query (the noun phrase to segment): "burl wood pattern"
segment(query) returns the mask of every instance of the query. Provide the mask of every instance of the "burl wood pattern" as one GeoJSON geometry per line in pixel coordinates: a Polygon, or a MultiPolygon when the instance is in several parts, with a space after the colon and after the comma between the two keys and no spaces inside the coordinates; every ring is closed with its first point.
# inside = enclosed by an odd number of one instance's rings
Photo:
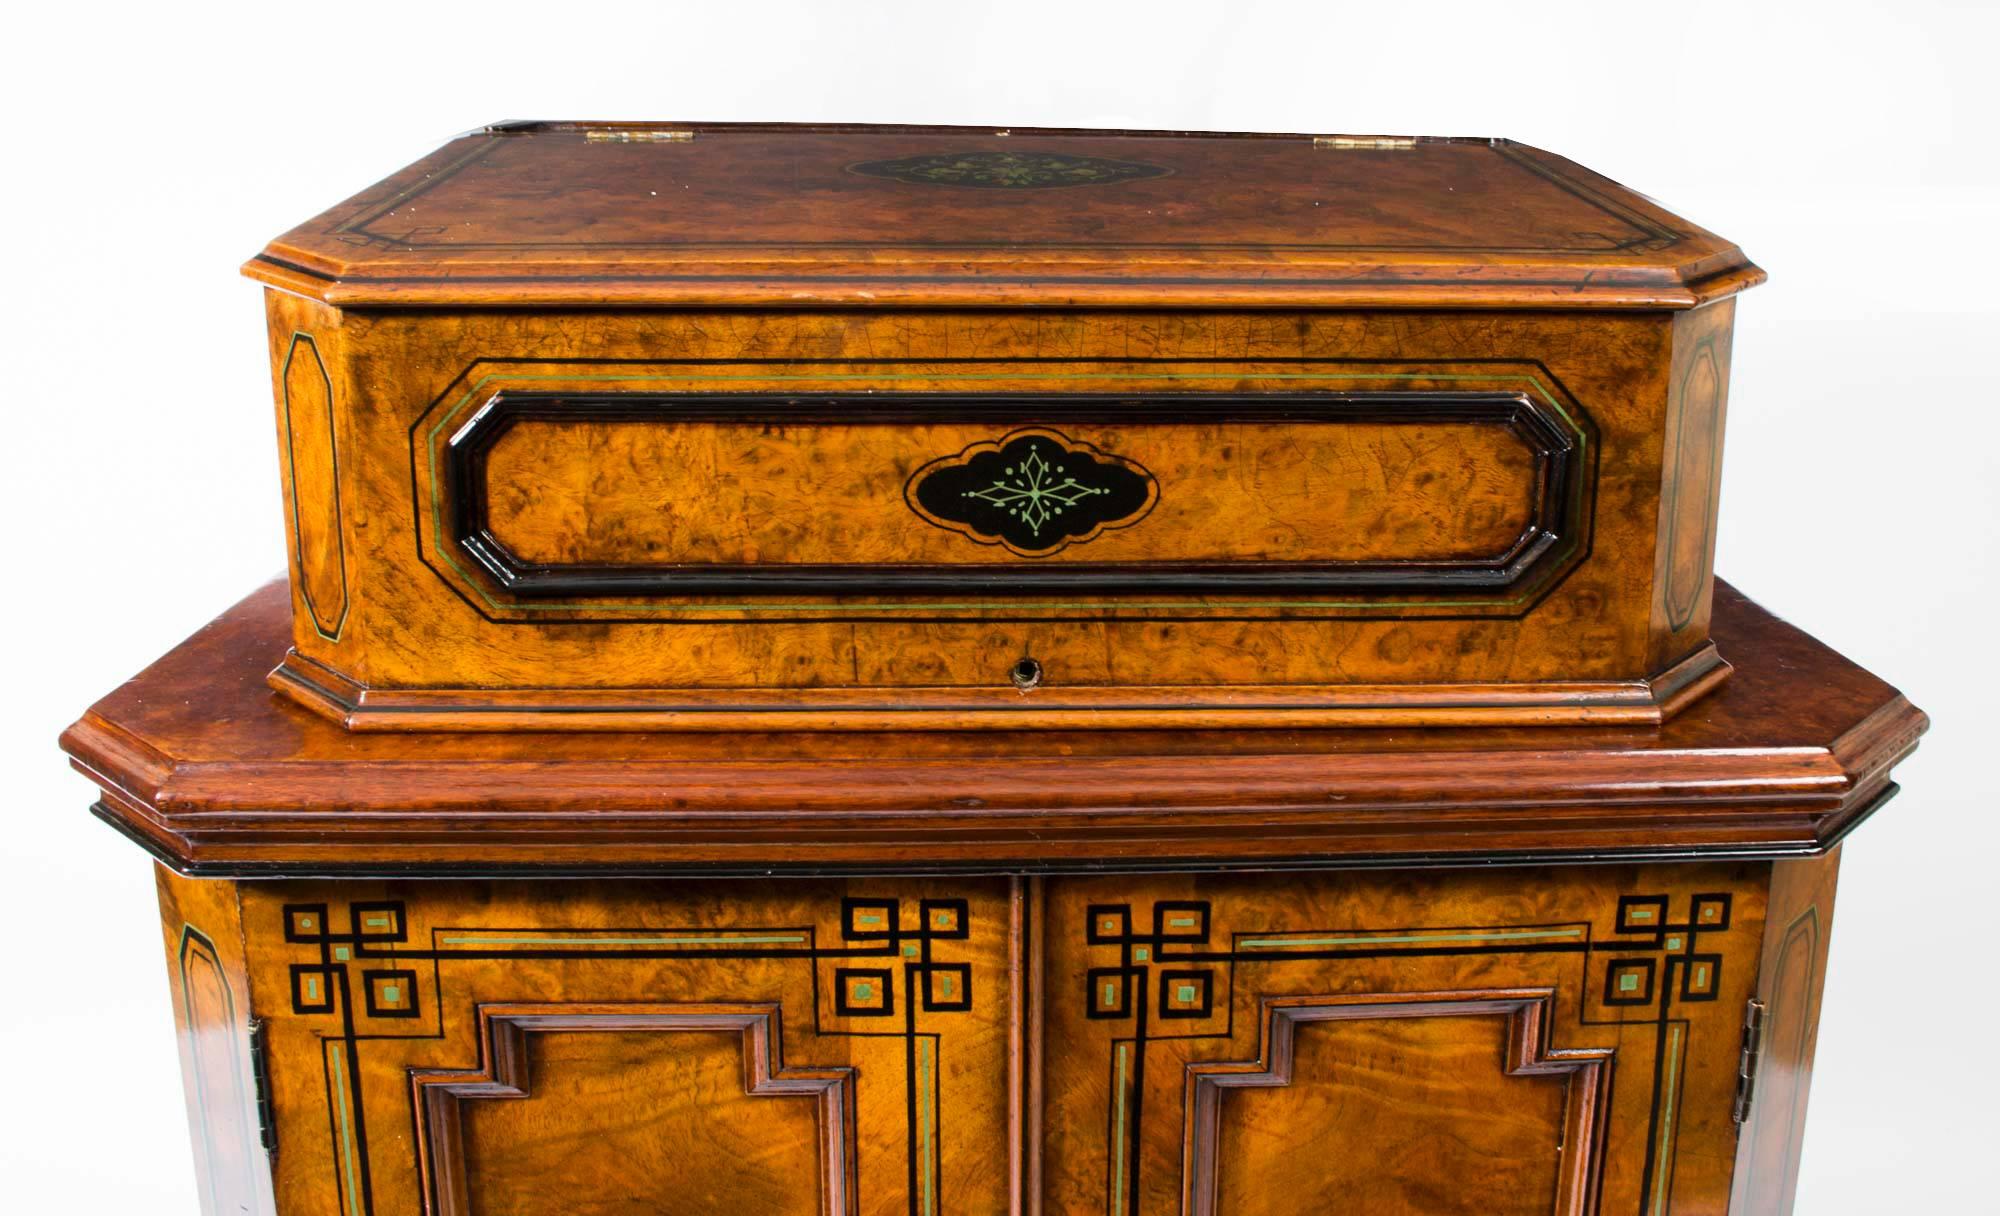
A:
{"type": "MultiPolygon", "coordinates": [[[[274,293],[273,334],[306,333],[343,354],[329,370],[341,413],[343,534],[353,605],[339,642],[323,636],[300,593],[296,649],[279,685],[349,725],[378,729],[534,725],[568,729],[759,726],[1160,725],[1177,719],[1265,726],[1298,720],[1654,722],[1726,673],[1705,645],[1709,530],[1704,529],[1696,622],[1670,642],[1658,591],[1669,364],[1677,333],[1669,314],[1060,314],[1010,319],[971,315],[344,314],[274,293]],[[1573,501],[1544,502],[1546,476],[1523,474],[1520,442],[1457,443],[1497,427],[1294,422],[1300,450],[1234,441],[1211,425],[1088,426],[1089,440],[1144,464],[1160,478],[1159,504],[1144,521],[1041,558],[976,544],[925,521],[903,498],[906,478],[974,432],[938,422],[834,426],[828,434],[704,426],[534,428],[498,449],[483,481],[503,538],[535,558],[593,564],[641,559],[670,572],[717,560],[768,575],[800,560],[859,567],[859,584],[826,595],[797,584],[702,593],[516,593],[461,548],[449,478],[450,444],[487,403],[510,394],[854,394],[1096,394],[1106,403],[1222,393],[1513,394],[1561,426],[1580,483],[1573,501]],[[1118,582],[1206,557],[1222,569],[1266,568],[1303,581],[1274,588],[1118,582]],[[1470,583],[1438,561],[1502,557],[1530,511],[1547,542],[1517,572],[1470,583]],[[1347,558],[1388,560],[1390,582],[1315,586],[1313,571],[1347,558]],[[1090,589],[1009,588],[1005,580],[1101,563],[1111,575],[1090,589]],[[942,570],[946,580],[901,593],[867,576],[942,570]],[[1037,660],[1043,679],[1026,697],[1008,676],[1023,656],[1037,660]],[[674,488],[680,460],[703,495],[674,488]]],[[[1068,412],[1024,407],[991,429],[1076,426],[1068,412]]]]}
{"type": "Polygon", "coordinates": [[[280,1210],[345,1216],[764,1211],[829,1216],[1003,1212],[1009,1203],[1010,973],[1016,937],[1008,882],[895,879],[744,884],[246,884],[241,888],[255,999],[270,1025],[272,1103],[286,1144],[276,1164],[280,1210]]]}
{"type": "Polygon", "coordinates": [[[265,284],[291,497],[299,628],[275,686],[352,729],[924,729],[1606,722],[1656,725],[1729,673],[1706,637],[1732,294],[1762,278],[1735,246],[1560,158],[1502,141],[911,128],[529,123],[477,131],[279,239],[245,269],[265,284]],[[1143,495],[1013,469],[922,506],[921,471],[1027,433],[1137,469],[1143,495]]]}
{"type": "MultiPolygon", "coordinates": [[[[523,422],[495,443],[484,467],[489,526],[498,540],[525,562],[562,565],[767,564],[1014,565],[1012,552],[923,523],[904,502],[905,483],[919,467],[1010,431],[1006,419],[914,424],[786,423],[783,410],[752,422],[682,422],[670,405],[658,424],[523,422]]],[[[1138,527],[1121,528],[1045,556],[1051,562],[1265,561],[1336,562],[1502,558],[1524,539],[1538,494],[1536,454],[1503,425],[1469,423],[1320,425],[1246,421],[1116,424],[1095,420],[1060,433],[1141,464],[1171,489],[1138,527]]],[[[1049,477],[1061,487],[1061,450],[1049,445],[1049,477]]],[[[1056,510],[1088,511],[1089,500],[1057,501],[1056,510]]]]}
{"type": "Polygon", "coordinates": [[[1352,1210],[1396,1214],[1786,1212],[1796,1151],[1797,1034],[1768,1038],[1779,1067],[1738,1152],[1734,1116],[1745,1001],[1757,993],[1810,1033],[1792,960],[1824,943],[1789,944],[1812,876],[1748,862],[1502,871],[929,880],[907,878],[710,882],[164,882],[241,912],[247,983],[241,1011],[265,1023],[277,1154],[264,1156],[242,1102],[190,1105],[199,1144],[234,1135],[241,1153],[201,1152],[202,1180],[223,1203],[270,1211],[255,1170],[274,1170],[276,1209],[289,1214],[755,1212],[937,1216],[949,1212],[1258,1214],[1352,1210]]]}
{"type": "Polygon", "coordinates": [[[1048,886],[1046,1198],[1053,1212],[1315,1212],[1355,1206],[1375,1214],[1723,1211],[1727,1206],[1735,1067],[1744,1002],[1755,986],[1763,913],[1762,866],[1588,869],[1523,883],[1523,875],[1052,880],[1048,886]]]}

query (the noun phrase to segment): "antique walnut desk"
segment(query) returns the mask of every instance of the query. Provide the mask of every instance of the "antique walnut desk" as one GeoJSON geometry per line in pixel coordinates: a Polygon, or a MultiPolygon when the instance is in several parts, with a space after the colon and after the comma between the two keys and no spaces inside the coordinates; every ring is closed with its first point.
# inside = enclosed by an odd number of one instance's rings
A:
{"type": "Polygon", "coordinates": [[[154,855],[204,1212],[328,1216],[618,1214],[1781,1213],[1791,1209],[1841,838],[1884,800],[1926,720],[1896,692],[1712,578],[1734,294],[1762,277],[1735,246],[1563,158],[1503,141],[920,128],[507,124],[472,133],[271,243],[246,269],[266,287],[291,577],[258,591],[86,714],[63,745],[103,792],[96,813],[154,855]]]}

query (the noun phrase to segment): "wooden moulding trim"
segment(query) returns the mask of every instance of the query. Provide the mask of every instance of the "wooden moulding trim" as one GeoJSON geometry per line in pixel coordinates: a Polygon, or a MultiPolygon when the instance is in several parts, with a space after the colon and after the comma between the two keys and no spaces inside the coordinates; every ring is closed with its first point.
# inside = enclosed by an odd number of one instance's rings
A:
{"type": "Polygon", "coordinates": [[[413,1070],[410,1074],[415,1111],[420,1176],[426,1179],[425,1207],[430,1216],[470,1216],[461,1134],[461,1103],[466,1100],[528,1098],[531,1087],[526,1036],[531,1033],[606,1032],[737,1032],[741,1033],[745,1093],[765,1097],[807,1097],[815,1099],[820,1138],[821,1216],[848,1216],[853,1210],[855,1163],[853,1068],[787,1068],[782,1061],[778,1006],[770,1004],[667,1005],[513,1004],[478,1007],[481,1060],[478,1068],[466,1070],[413,1070]]]}
{"type": "Polygon", "coordinates": [[[1183,1145],[1183,1211],[1192,1216],[1216,1216],[1219,1178],[1217,1164],[1222,1090],[1283,1087],[1293,1082],[1293,1047],[1299,1023],[1425,1017],[1505,1016],[1508,1022],[1505,1073],[1509,1076],[1567,1076],[1562,1163],[1557,1189],[1556,1216],[1582,1216],[1593,1209],[1609,1089],[1607,1073],[1615,1052],[1610,1048],[1556,1049],[1549,1042],[1550,1010],[1555,997],[1553,990],[1534,989],[1266,998],[1261,1005],[1260,1057],[1254,1061],[1187,1064],[1183,1145]]]}
{"type": "MultiPolygon", "coordinates": [[[[261,254],[244,265],[243,274],[267,286],[338,308],[693,308],[1005,308],[1022,311],[1075,308],[1243,310],[1316,308],[1536,310],[1687,310],[1764,282],[1765,272],[1747,262],[1697,278],[1671,272],[1591,267],[1543,278],[1465,278],[1463,265],[1413,266],[1400,277],[1378,269],[1329,278],[1286,278],[1264,263],[1244,263],[1237,277],[1221,277],[1212,266],[1114,268],[1087,275],[1071,264],[1014,260],[1002,274],[954,272],[949,262],[890,275],[858,265],[847,275],[787,276],[784,267],[712,267],[711,272],[646,275],[642,269],[618,276],[579,276],[563,265],[508,264],[507,273],[454,278],[337,275],[261,254]]],[[[1338,269],[1306,267],[1307,272],[1339,274],[1338,269]]]]}
{"type": "Polygon", "coordinates": [[[779,814],[725,824],[607,823],[588,813],[501,823],[450,816],[372,816],[364,823],[345,813],[258,817],[258,823],[210,823],[208,815],[166,818],[108,792],[92,811],[176,872],[195,877],[261,877],[768,876],[772,874],[981,874],[1184,870],[1486,866],[1787,858],[1821,855],[1897,791],[1887,784],[1861,798],[1787,807],[1775,813],[1740,804],[1718,806],[1701,815],[1658,806],[1598,807],[1564,816],[1523,808],[1471,817],[1410,814],[1388,822],[1334,810],[1293,825],[1273,825],[1267,815],[1190,815],[1099,827],[1086,816],[1052,814],[1030,821],[1007,815],[963,822],[942,815],[914,825],[779,814]]]}
{"type": "MultiPolygon", "coordinates": [[[[1072,393],[830,393],[809,395],[695,392],[549,393],[501,390],[429,454],[443,463],[429,490],[450,569],[504,600],[596,602],[634,597],[723,595],[888,596],[915,594],[1006,600],[1039,595],[1397,594],[1472,597],[1444,605],[1494,611],[1535,601],[1590,550],[1595,430],[1528,394],[1506,391],[1150,394],[1112,406],[1104,396],[1072,393]],[[1153,489],[1108,528],[1144,519],[1160,492],[1145,469],[1070,438],[1059,429],[1077,424],[1172,427],[1225,420],[1317,429],[1425,424],[1500,430],[1531,457],[1529,506],[1524,528],[1499,551],[1451,556],[1416,553],[1367,559],[1240,560],[1182,554],[1167,560],[1011,564],[847,561],[761,562],[639,562],[535,561],[518,555],[492,530],[489,465],[492,449],[521,424],[637,424],[653,428],[718,424],[846,424],[863,415],[874,425],[975,420],[1017,434],[1034,430],[1086,458],[1137,471],[1153,489]]],[[[912,497],[917,482],[985,445],[929,461],[909,476],[904,495],[911,509],[933,526],[964,531],[963,522],[938,519],[912,497]]],[[[1406,609],[1420,615],[1428,606],[1419,601],[1406,609]]]]}
{"type": "Polygon", "coordinates": [[[821,731],[1272,728],[1358,726],[1658,725],[1722,683],[1732,671],[1711,642],[1654,678],[1630,681],[1412,685],[1042,686],[1026,693],[1011,687],[927,687],[814,689],[371,689],[293,650],[269,676],[270,686],[323,717],[354,731],[725,731],[808,730],[821,731]]]}

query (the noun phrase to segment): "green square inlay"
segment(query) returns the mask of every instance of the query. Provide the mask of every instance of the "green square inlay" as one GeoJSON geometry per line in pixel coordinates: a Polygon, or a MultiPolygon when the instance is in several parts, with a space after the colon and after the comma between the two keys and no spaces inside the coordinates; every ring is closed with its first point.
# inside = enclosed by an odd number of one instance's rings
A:
{"type": "Polygon", "coordinates": [[[854,998],[858,1000],[869,1000],[873,998],[874,992],[873,985],[866,982],[856,982],[853,986],[852,990],[854,998]]]}
{"type": "Polygon", "coordinates": [[[1677,951],[1681,949],[1683,945],[1683,938],[1677,934],[1666,939],[1665,948],[1669,951],[1677,951]]]}
{"type": "Polygon", "coordinates": [[[394,984],[388,984],[383,986],[381,990],[382,1000],[388,1004],[396,1004],[401,1002],[400,987],[394,984]]]}
{"type": "Polygon", "coordinates": [[[1134,960],[1140,962],[1146,962],[1149,958],[1149,949],[1145,947],[1139,947],[1134,949],[1134,960]]]}
{"type": "Polygon", "coordinates": [[[298,925],[301,929],[310,930],[314,927],[315,918],[308,916],[303,916],[298,919],[298,925]]]}
{"type": "Polygon", "coordinates": [[[348,961],[350,958],[350,951],[348,947],[344,946],[334,947],[333,956],[337,961],[348,961]]]}
{"type": "Polygon", "coordinates": [[[1190,984],[1178,985],[1176,991],[1176,1000],[1182,1003],[1190,1004],[1195,1002],[1197,998],[1197,990],[1195,986],[1190,984]]]}
{"type": "Polygon", "coordinates": [[[905,957],[915,957],[918,953],[918,945],[905,943],[902,948],[902,952],[905,957]]]}
{"type": "Polygon", "coordinates": [[[1639,975],[1635,972],[1626,972],[1619,977],[1619,987],[1621,991],[1628,992],[1637,990],[1639,983],[1639,975]]]}

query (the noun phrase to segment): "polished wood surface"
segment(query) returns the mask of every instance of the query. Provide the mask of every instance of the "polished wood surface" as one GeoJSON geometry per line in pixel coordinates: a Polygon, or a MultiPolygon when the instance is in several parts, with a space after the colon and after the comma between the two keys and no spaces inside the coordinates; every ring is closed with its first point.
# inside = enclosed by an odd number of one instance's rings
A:
{"type": "Polygon", "coordinates": [[[1893,689],[1713,578],[1736,292],[1763,278],[1736,247],[1562,158],[1504,141],[923,128],[527,123],[476,131],[275,241],[245,269],[265,292],[290,576],[257,592],[85,713],[61,742],[102,793],[95,813],[153,854],[204,1216],[623,1216],[659,1212],[820,1216],[1279,1216],[1292,1213],[1786,1216],[1792,1206],[1841,841],[1885,801],[1928,720],[1893,689]]]}
{"type": "MultiPolygon", "coordinates": [[[[1800,902],[1792,862],[1729,862],[1423,872],[735,881],[197,881],[162,874],[164,925],[178,938],[184,917],[239,917],[230,1014],[211,1017],[218,1032],[262,1026],[272,1153],[260,1149],[254,1081],[202,1091],[229,1099],[193,1108],[202,1156],[206,1212],[387,1213],[730,1211],[939,1216],[943,1213],[1290,1213],[1352,1207],[1387,1216],[1506,1212],[1783,1213],[1797,1152],[1744,1157],[1735,1130],[1744,1009],[1752,994],[1790,1010],[1788,928],[1800,902]]],[[[1745,1140],[1796,1135],[1793,1046],[1780,1034],[1778,1068],[1751,1100],[1745,1140]]]]}
{"type": "Polygon", "coordinates": [[[289,462],[296,649],[274,678],[285,692],[354,729],[905,729],[1658,722],[1729,672],[1707,635],[1731,300],[1689,312],[1091,313],[342,311],[273,291],[268,315],[282,448],[311,453],[319,382],[299,369],[325,361],[339,425],[336,458],[289,462]],[[1154,490],[1093,517],[1105,496],[1070,504],[1104,526],[1086,535],[1014,535],[1002,509],[941,519],[914,487],[967,452],[1025,434],[1141,470],[1154,490]],[[1025,692],[1011,676],[1024,658],[1040,673],[1025,692]]]}
{"type": "Polygon", "coordinates": [[[1774,864],[1757,990],[1761,1007],[1753,1060],[1744,1063],[1755,1076],[1754,1094],[1738,1145],[1731,1211],[1784,1213],[1793,1210],[1805,1127],[1805,1117],[1832,934],[1834,904],[1841,849],[1837,848],[1820,857],[1774,864]]]}
{"type": "Polygon", "coordinates": [[[105,789],[99,812],[178,868],[221,874],[429,870],[686,872],[909,864],[1048,868],[1188,864],[1584,859],[1652,853],[1787,856],[1826,848],[1893,789],[1888,774],[1928,723],[1897,691],[1724,587],[1717,634],[1746,659],[1745,673],[1659,729],[959,732],[887,734],[352,734],[270,693],[261,676],[288,633],[287,592],[278,584],[259,592],[94,708],[63,737],[77,765],[105,789]]]}
{"type": "Polygon", "coordinates": [[[245,268],[254,278],[344,307],[523,304],[593,307],[608,303],[732,306],[1096,305],[1622,307],[1682,308],[1743,288],[1762,278],[1738,248],[1633,192],[1558,156],[1504,140],[973,128],[787,126],[774,124],[521,123],[476,130],[279,238],[245,268]]]}

